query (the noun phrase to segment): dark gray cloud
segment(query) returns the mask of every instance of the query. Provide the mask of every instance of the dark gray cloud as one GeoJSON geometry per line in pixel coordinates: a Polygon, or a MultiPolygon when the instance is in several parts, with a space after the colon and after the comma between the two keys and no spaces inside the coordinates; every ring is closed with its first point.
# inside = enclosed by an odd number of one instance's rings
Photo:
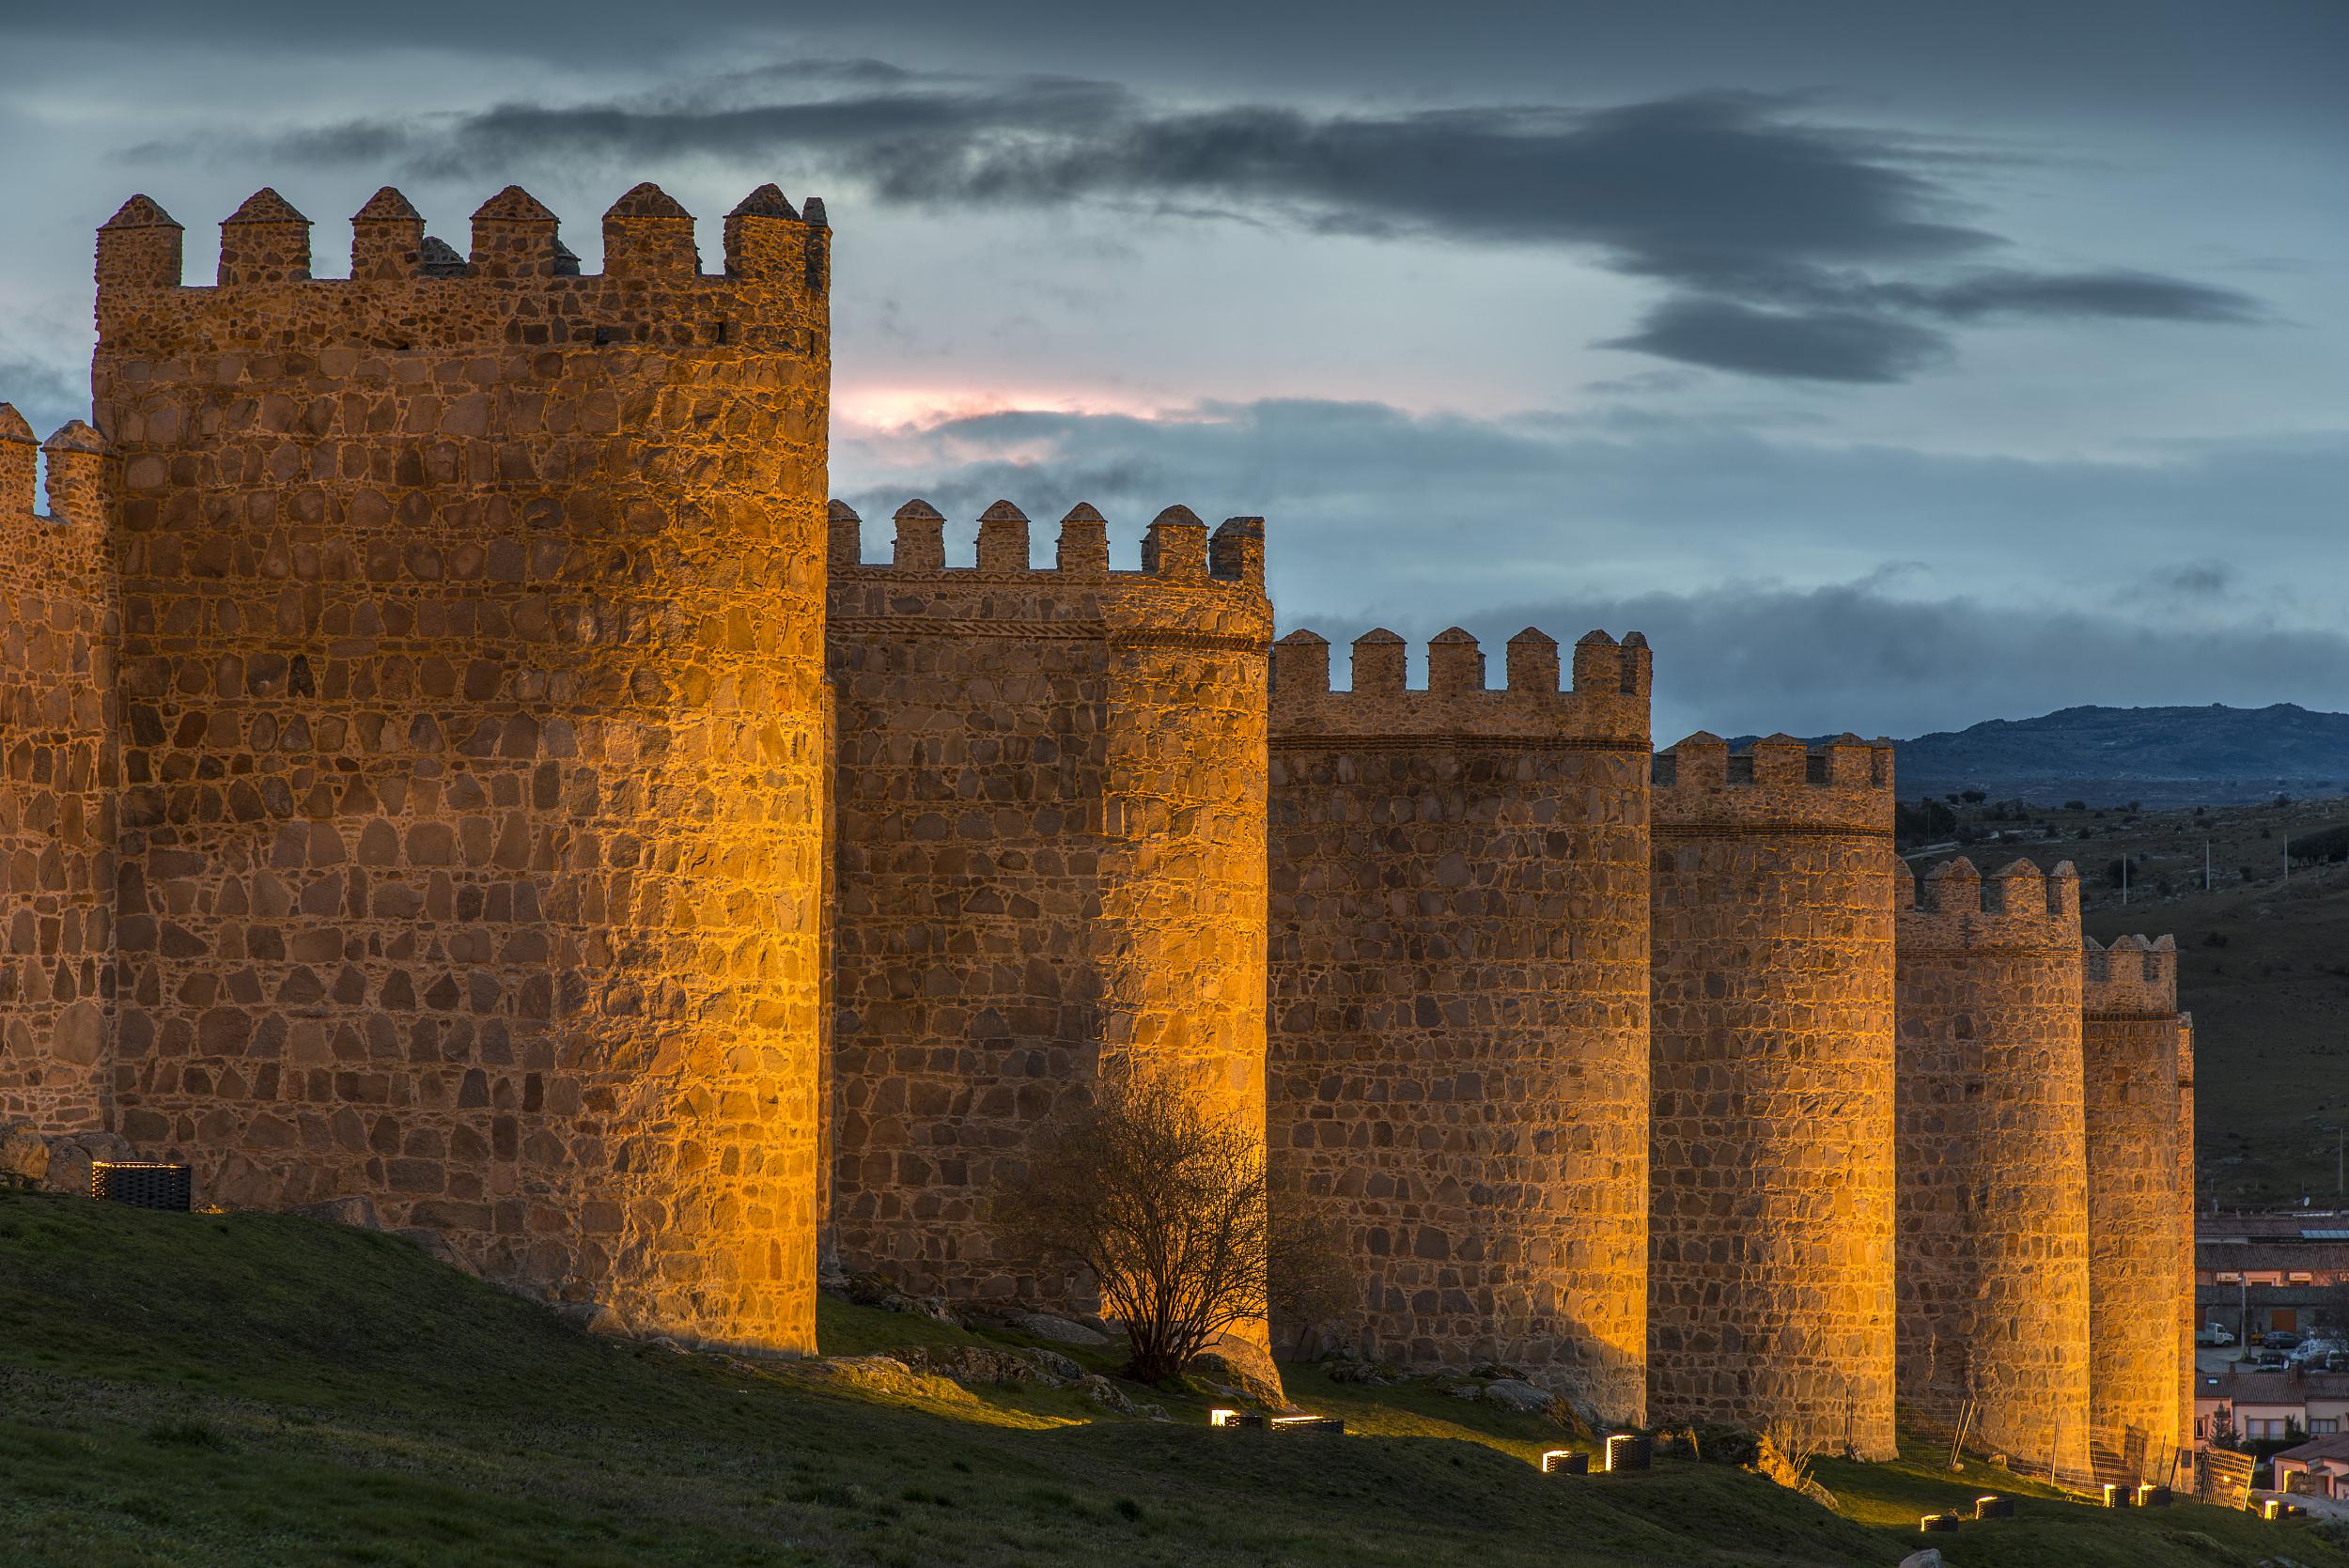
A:
{"type": "Polygon", "coordinates": [[[1636,349],[1687,363],[1764,376],[1862,382],[1896,382],[1948,358],[1952,350],[1945,334],[1894,317],[1854,310],[1781,311],[1758,309],[1726,299],[1682,297],[1665,301],[1648,313],[1639,331],[1600,346],[1636,349]]]}
{"type": "Polygon", "coordinates": [[[1994,316],[2087,317],[2241,323],[2263,318],[2254,302],[2239,292],[2152,273],[2121,270],[2074,273],[2032,273],[1989,269],[1952,283],[1929,287],[1891,286],[1877,290],[1877,297],[1890,304],[1907,304],[1953,320],[1973,320],[1994,316]]]}
{"type": "MultiPolygon", "coordinates": [[[[1237,216],[1358,236],[1571,248],[1673,289],[1635,332],[1605,345],[1747,375],[1845,381],[1903,380],[1951,357],[1950,325],[2023,317],[2237,323],[2262,318],[2257,303],[2232,289],[2142,271],[2047,272],[1983,261],[2006,242],[1973,221],[1963,180],[1979,161],[1965,150],[1820,119],[1803,100],[1754,92],[1700,91],[1595,110],[1516,103],[1395,113],[1319,114],[1259,104],[1167,110],[1115,84],[1069,76],[993,77],[913,71],[882,60],[785,60],[628,100],[569,104],[513,102],[456,116],[357,120],[272,136],[271,151],[301,161],[402,166],[429,177],[603,163],[634,171],[690,159],[781,160],[855,184],[879,201],[925,209],[1117,203],[1173,214],[1237,216]]],[[[178,149],[147,145],[130,156],[148,160],[178,149]]]]}

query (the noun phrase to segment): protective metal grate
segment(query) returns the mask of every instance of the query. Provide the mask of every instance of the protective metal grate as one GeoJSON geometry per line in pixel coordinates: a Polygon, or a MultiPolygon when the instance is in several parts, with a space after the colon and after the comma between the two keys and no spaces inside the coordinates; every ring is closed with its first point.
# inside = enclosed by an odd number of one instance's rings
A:
{"type": "Polygon", "coordinates": [[[94,1161],[92,1167],[92,1198],[149,1209],[187,1211],[192,1207],[191,1168],[184,1164],[94,1161]]]}

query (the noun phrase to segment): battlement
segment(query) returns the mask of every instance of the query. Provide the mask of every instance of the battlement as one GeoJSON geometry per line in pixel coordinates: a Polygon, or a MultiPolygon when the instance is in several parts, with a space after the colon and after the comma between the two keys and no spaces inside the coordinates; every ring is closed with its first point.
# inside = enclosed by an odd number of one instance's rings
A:
{"type": "Polygon", "coordinates": [[[38,445],[30,426],[13,406],[0,402],[0,516],[36,515],[36,474],[42,458],[46,458],[45,495],[47,515],[52,521],[71,527],[89,550],[99,549],[107,524],[107,468],[112,458],[103,439],[87,422],[72,420],[38,445]]]}
{"type": "Polygon", "coordinates": [[[861,521],[853,509],[835,500],[830,505],[829,629],[834,637],[886,640],[910,635],[1175,641],[1262,650],[1270,639],[1270,608],[1263,588],[1263,522],[1259,517],[1230,518],[1212,534],[1187,506],[1169,506],[1154,520],[1142,541],[1140,570],[1111,570],[1106,521],[1091,505],[1078,504],[1062,520],[1054,566],[1031,566],[1029,519],[1009,501],[998,501],[978,520],[975,566],[946,566],[943,515],[917,498],[897,508],[893,558],[884,564],[862,561],[861,521]]]}
{"type": "Polygon", "coordinates": [[[1656,753],[1652,765],[1654,819],[1658,829],[1766,827],[1891,833],[1893,804],[1893,743],[1888,738],[1866,740],[1848,733],[1814,748],[1791,736],[1777,734],[1756,740],[1745,751],[1734,751],[1726,740],[1700,731],[1656,753]]]}
{"type": "Polygon", "coordinates": [[[2085,972],[2082,1010],[2091,1015],[2138,1015],[2167,1017],[2176,1016],[2177,953],[2173,936],[2167,935],[2149,940],[2139,934],[2116,937],[2108,946],[2100,947],[2092,938],[2082,938],[2085,972]]]}
{"type": "Polygon", "coordinates": [[[1592,630],[1574,646],[1570,666],[1563,666],[1557,641],[1533,628],[1521,630],[1506,644],[1504,688],[1488,688],[1486,657],[1474,636],[1455,626],[1431,639],[1427,646],[1427,686],[1417,690],[1407,685],[1407,645],[1401,637],[1381,627],[1361,634],[1351,645],[1350,690],[1332,691],[1329,642],[1309,629],[1293,631],[1273,645],[1271,722],[1275,743],[1305,744],[1380,737],[1556,739],[1617,747],[1647,745],[1652,659],[1644,636],[1632,631],[1620,643],[1603,630],[1592,630]]]}
{"type": "Polygon", "coordinates": [[[1212,533],[1190,508],[1179,505],[1165,507],[1150,524],[1143,540],[1140,571],[1112,571],[1109,565],[1108,524],[1092,505],[1079,502],[1060,520],[1055,566],[1041,568],[1032,566],[1030,519],[1009,500],[998,500],[977,519],[975,565],[967,568],[945,566],[944,515],[926,501],[915,497],[896,509],[892,559],[881,564],[863,560],[862,519],[852,508],[835,498],[829,506],[831,576],[839,579],[903,581],[919,575],[960,582],[975,578],[1112,582],[1150,579],[1165,582],[1227,583],[1261,591],[1264,578],[1263,518],[1230,517],[1212,533]]]}
{"type": "Polygon", "coordinates": [[[319,278],[312,273],[311,221],[272,188],[263,187],[223,222],[215,283],[193,286],[182,280],[182,226],[150,197],[135,194],[97,233],[99,335],[112,347],[164,356],[241,349],[315,352],[343,346],[401,350],[497,343],[535,347],[637,345],[674,349],[732,345],[779,351],[813,349],[801,334],[827,318],[830,231],[818,198],[796,210],[771,183],[753,192],[725,217],[723,272],[701,272],[692,215],[657,186],[643,182],[621,196],[602,216],[605,272],[587,275],[560,238],[558,218],[519,186],[507,186],[472,214],[469,256],[425,233],[424,218],[397,189],[381,188],[351,217],[351,271],[347,278],[319,278]]]}
{"type": "Polygon", "coordinates": [[[2068,951],[2079,941],[2079,903],[2077,869],[2067,860],[2046,871],[2027,858],[2017,858],[1984,878],[1968,858],[1961,857],[1930,869],[1920,880],[1903,877],[1895,886],[1899,943],[1915,948],[2051,947],[2068,951]]]}

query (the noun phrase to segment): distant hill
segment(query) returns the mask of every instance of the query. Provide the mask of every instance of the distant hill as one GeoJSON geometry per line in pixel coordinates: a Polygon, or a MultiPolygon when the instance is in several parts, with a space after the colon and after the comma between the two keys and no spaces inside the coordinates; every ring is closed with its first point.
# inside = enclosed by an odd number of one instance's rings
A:
{"type": "Polygon", "coordinates": [[[2093,805],[2139,800],[2148,804],[2221,803],[2263,799],[2278,793],[2349,794],[2349,714],[2311,711],[2288,703],[2254,709],[2224,706],[2070,707],[2030,720],[1983,722],[1961,731],[1930,734],[1898,743],[1895,777],[1904,799],[1979,788],[1995,798],[2019,797],[2044,805],[2079,798],[2093,805]]]}

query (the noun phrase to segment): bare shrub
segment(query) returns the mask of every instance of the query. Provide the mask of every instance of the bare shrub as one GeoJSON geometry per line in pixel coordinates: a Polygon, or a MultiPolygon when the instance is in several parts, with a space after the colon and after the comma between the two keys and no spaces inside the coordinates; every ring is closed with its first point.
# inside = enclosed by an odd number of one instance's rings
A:
{"type": "Polygon", "coordinates": [[[1129,1345],[1128,1376],[1153,1383],[1173,1375],[1235,1325],[1264,1318],[1268,1311],[1268,1278],[1283,1237],[1270,1216],[1262,1132],[1218,1112],[1170,1075],[1147,1073],[1102,1087],[1090,1109],[1012,1185],[999,1211],[1007,1234],[1040,1252],[1077,1264],[1091,1274],[1101,1292],[1103,1315],[1122,1321],[1129,1345]]]}

